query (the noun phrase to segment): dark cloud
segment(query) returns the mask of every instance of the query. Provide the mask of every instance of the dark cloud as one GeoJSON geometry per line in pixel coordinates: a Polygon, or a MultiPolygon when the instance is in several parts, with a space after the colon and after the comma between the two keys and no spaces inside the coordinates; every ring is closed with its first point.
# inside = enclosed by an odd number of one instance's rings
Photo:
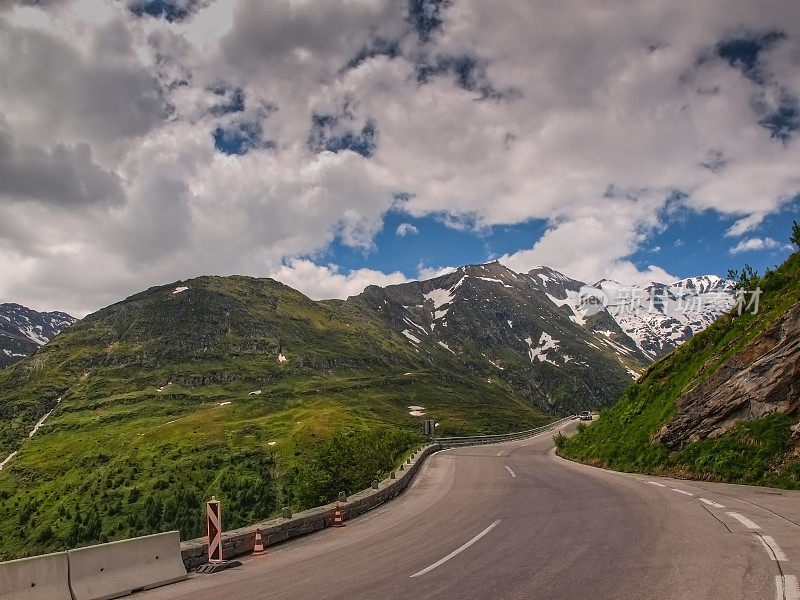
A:
{"type": "Polygon", "coordinates": [[[509,88],[502,90],[495,87],[486,74],[486,64],[474,56],[468,55],[458,56],[440,56],[433,60],[423,60],[416,65],[416,74],[417,82],[421,84],[429,83],[435,77],[449,76],[454,78],[455,83],[462,89],[472,92],[477,92],[481,99],[507,99],[519,97],[520,91],[509,88]]]}
{"type": "Polygon", "coordinates": [[[276,147],[275,141],[265,139],[262,125],[254,121],[241,121],[226,127],[218,126],[212,134],[217,150],[228,155],[242,155],[254,149],[268,149],[276,147]]]}
{"type": "Polygon", "coordinates": [[[367,44],[362,47],[356,55],[349,61],[345,67],[346,70],[355,68],[372,57],[383,56],[393,59],[401,55],[400,41],[396,40],[385,39],[381,37],[375,37],[367,44]]]}
{"type": "Polygon", "coordinates": [[[215,105],[210,109],[210,113],[215,116],[222,116],[228,114],[245,111],[245,94],[241,87],[232,88],[221,85],[216,87],[212,90],[215,95],[223,98],[223,101],[215,105]]]}
{"type": "Polygon", "coordinates": [[[201,9],[209,5],[214,0],[135,0],[134,2],[130,2],[128,6],[131,13],[139,17],[149,16],[155,18],[162,18],[171,23],[183,21],[191,16],[201,9]]]}
{"type": "Polygon", "coordinates": [[[339,152],[345,150],[350,150],[368,158],[372,155],[377,146],[377,130],[373,121],[367,120],[359,133],[341,124],[349,118],[345,116],[314,114],[312,118],[312,126],[308,141],[308,146],[311,151],[316,153],[326,151],[339,152]]]}
{"type": "Polygon", "coordinates": [[[120,205],[124,200],[120,177],[103,169],[93,162],[91,149],[86,143],[73,146],[56,145],[49,151],[32,145],[16,143],[0,120],[0,195],[20,201],[35,201],[64,208],[95,204],[120,205]]]}
{"type": "Polygon", "coordinates": [[[718,42],[715,48],[716,55],[728,62],[730,66],[738,69],[747,77],[759,85],[765,84],[770,75],[764,71],[762,59],[763,53],[774,47],[776,43],[786,38],[786,34],[781,31],[773,31],[763,32],[744,32],[724,39],[718,42]]]}
{"type": "Polygon", "coordinates": [[[81,141],[114,143],[123,139],[142,135],[164,120],[168,110],[157,80],[148,70],[139,64],[133,54],[123,57],[85,56],[64,40],[35,29],[20,29],[4,26],[0,21],[0,72],[3,76],[3,84],[0,88],[0,103],[7,115],[16,109],[28,112],[34,117],[27,124],[43,133],[68,136],[81,141]]]}
{"type": "MultiPolygon", "coordinates": [[[[779,44],[787,40],[789,36],[783,31],[774,29],[763,31],[744,31],[722,38],[714,48],[714,55],[739,71],[758,88],[750,102],[760,125],[769,131],[772,138],[786,144],[800,128],[800,101],[768,67],[764,56],[779,44]]],[[[698,65],[710,61],[710,56],[706,53],[698,61],[698,65]]]]}
{"type": "Polygon", "coordinates": [[[705,160],[700,164],[705,168],[715,173],[720,173],[728,163],[728,160],[720,150],[711,148],[708,152],[705,160]]]}
{"type": "Polygon", "coordinates": [[[768,130],[773,138],[777,139],[784,143],[788,142],[793,135],[800,129],[800,103],[797,98],[785,90],[781,90],[778,102],[773,105],[763,101],[756,103],[756,112],[763,115],[759,120],[759,124],[768,130]]]}
{"type": "Polygon", "coordinates": [[[446,8],[452,4],[451,0],[408,0],[407,19],[413,26],[421,41],[428,42],[434,34],[442,29],[444,23],[443,14],[446,8]]]}

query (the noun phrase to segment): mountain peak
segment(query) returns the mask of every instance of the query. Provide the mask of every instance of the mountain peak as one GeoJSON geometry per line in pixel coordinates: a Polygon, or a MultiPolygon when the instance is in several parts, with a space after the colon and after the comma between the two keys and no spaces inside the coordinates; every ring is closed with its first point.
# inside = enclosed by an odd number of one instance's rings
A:
{"type": "Polygon", "coordinates": [[[63,312],[39,312],[16,303],[2,303],[0,307],[0,368],[10,365],[31,354],[63,330],[76,322],[75,318],[63,312]]]}

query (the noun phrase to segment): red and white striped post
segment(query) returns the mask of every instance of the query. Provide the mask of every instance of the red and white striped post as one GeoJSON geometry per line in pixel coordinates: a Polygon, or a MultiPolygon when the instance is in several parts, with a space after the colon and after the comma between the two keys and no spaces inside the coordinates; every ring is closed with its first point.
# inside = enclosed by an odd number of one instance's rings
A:
{"type": "Polygon", "coordinates": [[[212,497],[212,500],[207,503],[207,524],[209,544],[208,545],[208,561],[212,564],[220,564],[223,562],[222,533],[222,527],[221,506],[219,501],[212,497]]]}

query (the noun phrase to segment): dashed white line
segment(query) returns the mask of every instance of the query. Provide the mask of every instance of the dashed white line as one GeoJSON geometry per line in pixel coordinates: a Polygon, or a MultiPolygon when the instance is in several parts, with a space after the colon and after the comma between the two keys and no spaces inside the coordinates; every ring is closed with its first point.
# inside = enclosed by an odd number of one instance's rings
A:
{"type": "Polygon", "coordinates": [[[670,488],[671,490],[681,494],[694,497],[694,494],[687,491],[675,488],[670,488]]]}
{"type": "Polygon", "coordinates": [[[788,561],[786,554],[782,551],[775,541],[771,536],[761,536],[757,534],[769,556],[779,562],[784,562],[788,561]]]}
{"type": "Polygon", "coordinates": [[[505,450],[503,450],[499,452],[498,451],[497,456],[501,456],[505,454],[505,450]]]}
{"type": "Polygon", "coordinates": [[[468,548],[487,534],[498,525],[502,521],[498,519],[481,532],[464,544],[443,558],[422,570],[410,576],[412,578],[418,577],[427,573],[438,567],[468,548]]]}
{"type": "Polygon", "coordinates": [[[699,500],[704,503],[713,507],[718,508],[724,509],[726,507],[725,506],[708,499],[700,497],[699,500]]]}
{"type": "Polygon", "coordinates": [[[728,512],[727,514],[738,521],[742,524],[749,529],[757,530],[761,527],[748,518],[738,513],[728,512]]]}
{"type": "Polygon", "coordinates": [[[516,478],[517,476],[513,470],[508,466],[506,464],[505,469],[511,474],[512,478],[516,478]]]}
{"type": "Polygon", "coordinates": [[[796,577],[792,575],[779,575],[775,577],[776,585],[776,600],[800,600],[800,586],[796,577]]]}
{"type": "Polygon", "coordinates": [[[666,487],[665,485],[657,482],[652,481],[648,481],[647,483],[655,486],[662,487],[662,488],[666,487]]]}

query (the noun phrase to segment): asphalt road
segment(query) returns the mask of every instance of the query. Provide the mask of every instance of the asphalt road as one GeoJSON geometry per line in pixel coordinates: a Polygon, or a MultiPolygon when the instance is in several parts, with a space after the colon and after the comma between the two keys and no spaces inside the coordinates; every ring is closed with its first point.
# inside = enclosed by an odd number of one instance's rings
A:
{"type": "Polygon", "coordinates": [[[772,489],[674,480],[609,472],[565,461],[553,455],[552,432],[526,441],[442,451],[429,459],[404,495],[352,521],[344,528],[326,530],[270,548],[266,556],[245,558],[243,567],[212,575],[192,575],[188,581],[135,595],[136,600],[207,598],[218,600],[317,599],[545,599],[651,599],[800,600],[800,493],[772,489]]]}

